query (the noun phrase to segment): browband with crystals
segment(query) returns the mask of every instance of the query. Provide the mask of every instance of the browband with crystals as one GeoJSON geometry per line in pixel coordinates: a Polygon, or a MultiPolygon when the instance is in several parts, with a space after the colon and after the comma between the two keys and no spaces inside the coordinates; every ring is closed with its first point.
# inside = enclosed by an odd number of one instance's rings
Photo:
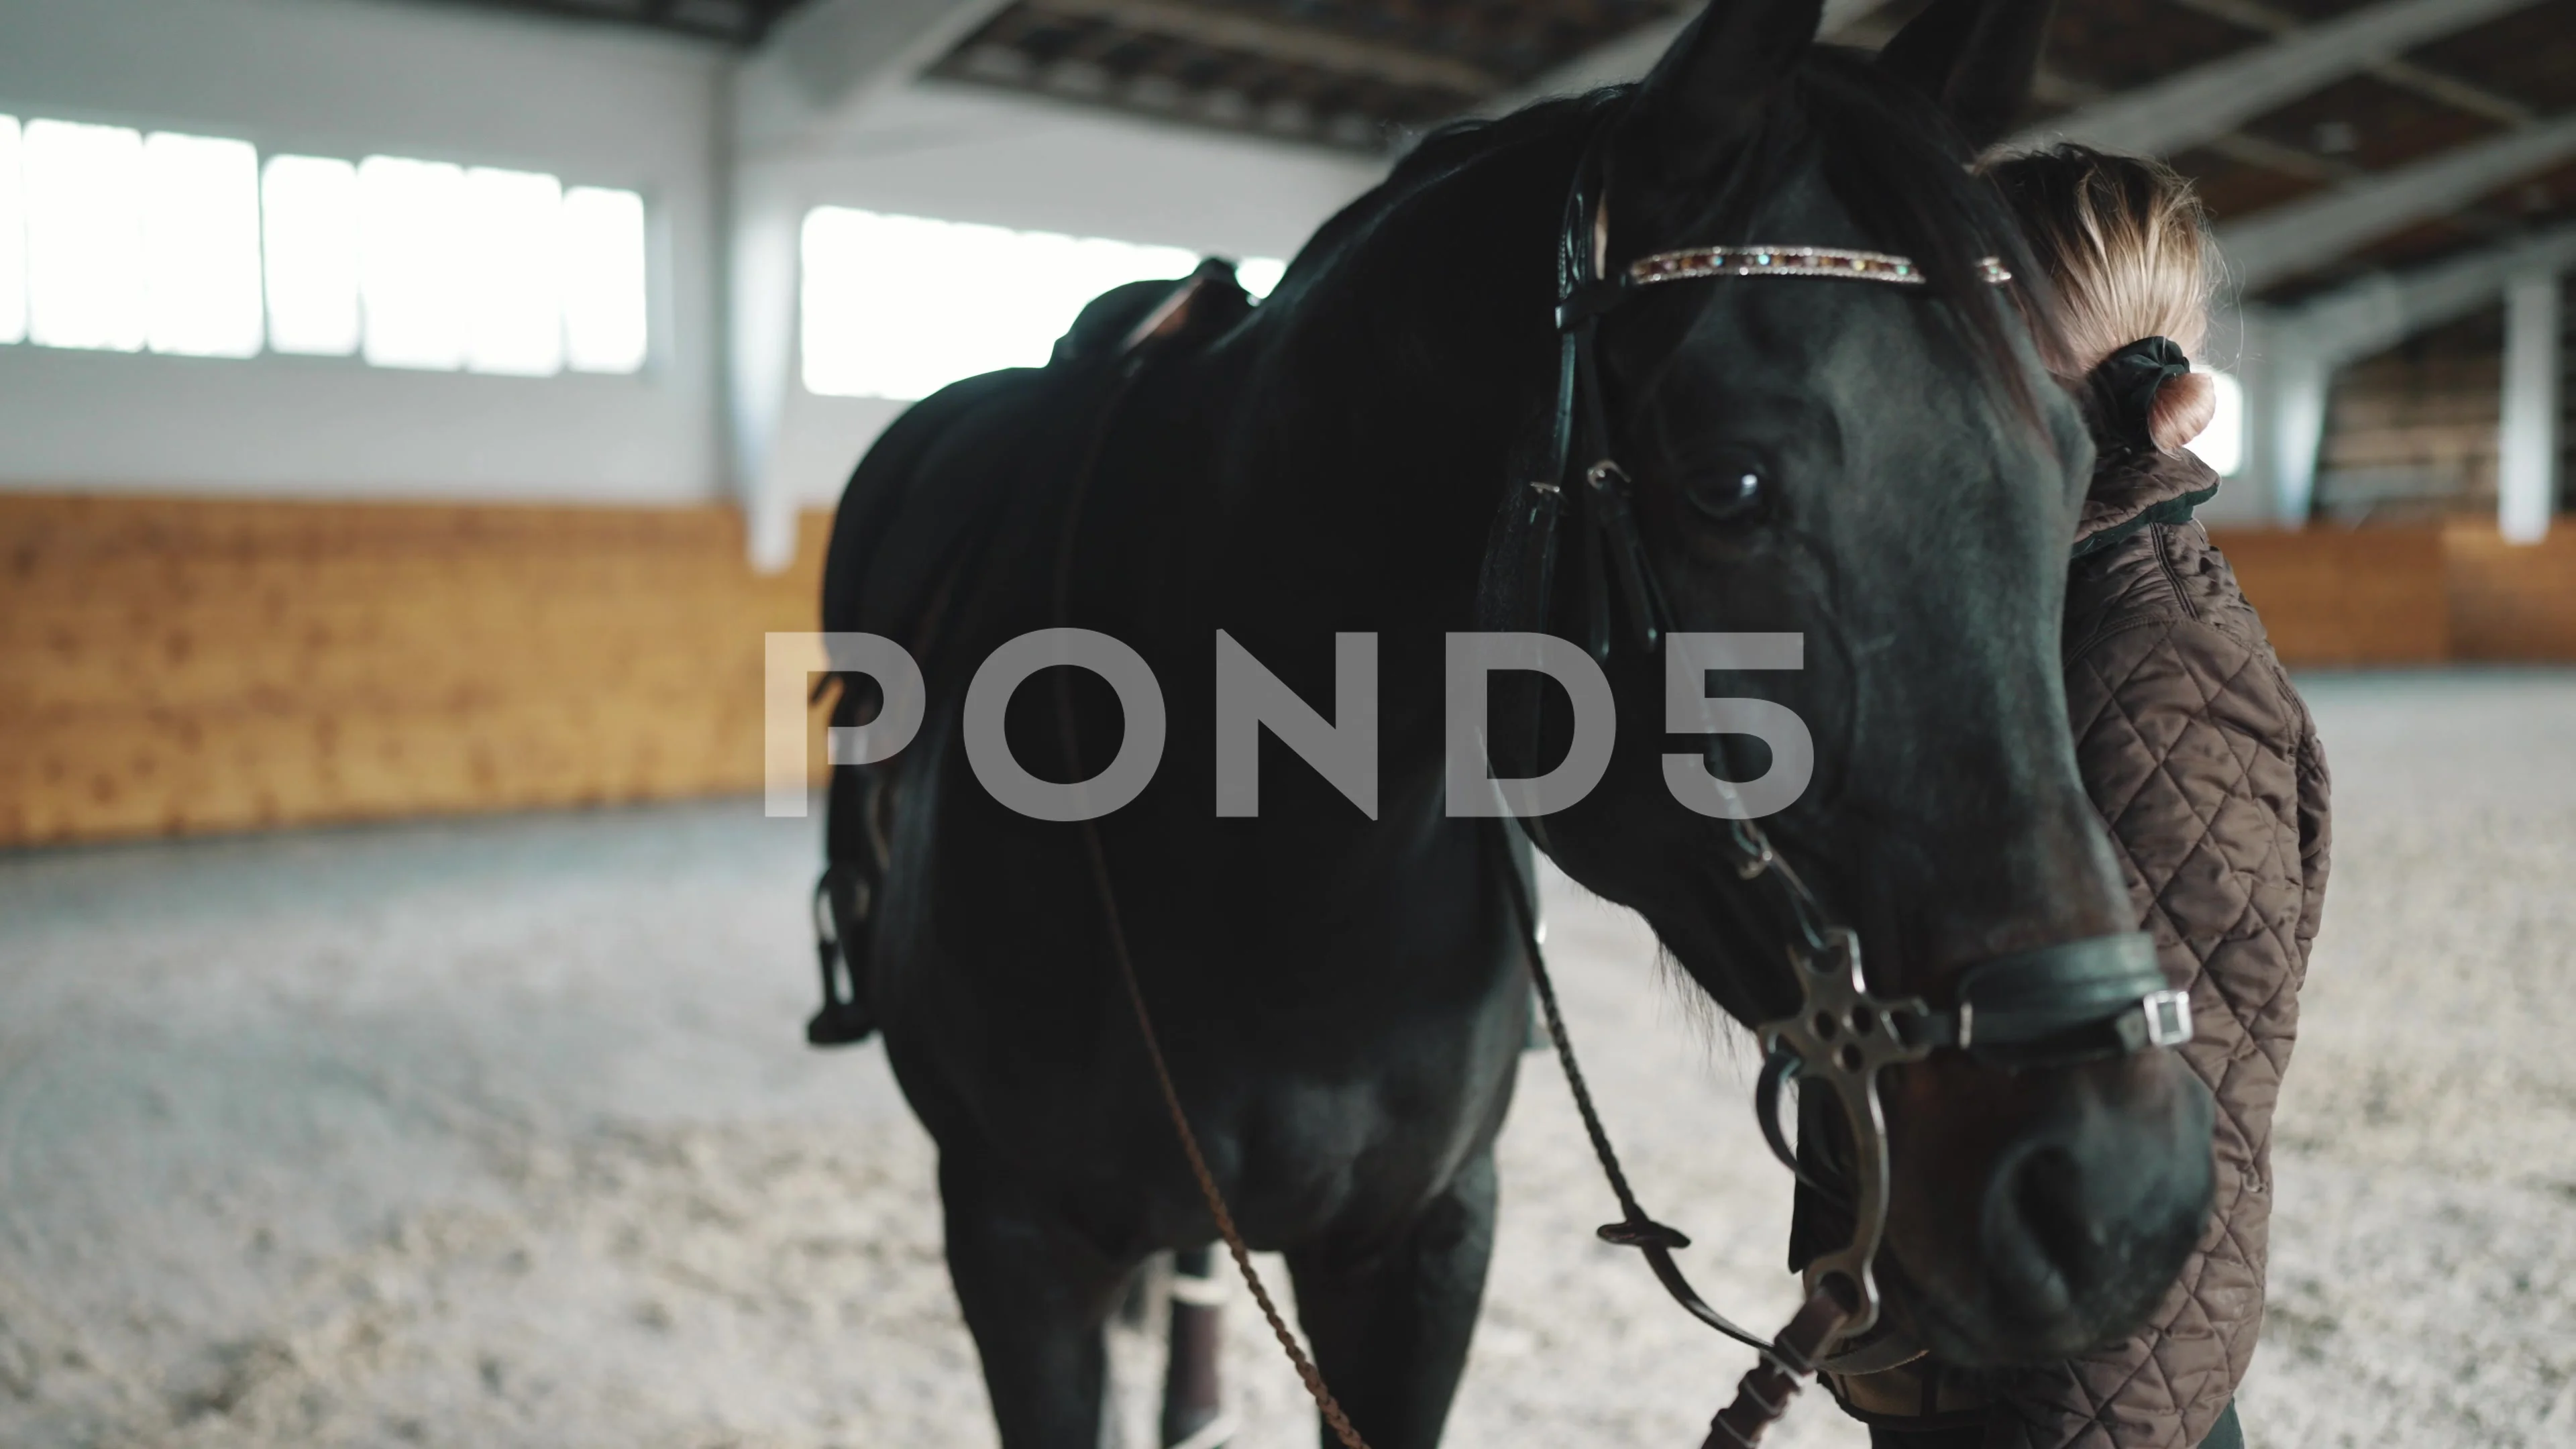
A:
{"type": "MultiPolygon", "coordinates": [[[[1830,277],[1923,286],[1925,279],[1921,269],[1908,257],[1869,251],[1797,246],[1737,246],[1696,248],[1652,254],[1630,263],[1625,272],[1629,283],[1637,285],[1711,277],[1769,275],[1830,277]]],[[[1978,263],[1982,279],[1992,286],[2011,282],[2013,276],[1996,257],[1985,257],[1978,263]]]]}

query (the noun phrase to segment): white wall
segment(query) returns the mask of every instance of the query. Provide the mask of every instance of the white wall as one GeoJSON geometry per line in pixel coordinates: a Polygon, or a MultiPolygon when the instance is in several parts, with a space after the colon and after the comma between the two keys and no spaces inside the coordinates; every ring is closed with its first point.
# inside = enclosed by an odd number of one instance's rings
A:
{"type": "Polygon", "coordinates": [[[0,347],[0,487],[167,490],[374,497],[488,497],[681,501],[717,495],[716,138],[726,56],[712,47],[584,25],[385,0],[0,0],[0,112],[196,131],[248,139],[262,149],[354,158],[376,152],[533,169],[642,192],[653,220],[654,355],[638,377],[503,378],[386,371],[352,359],[201,360],[0,347]]]}
{"type": "MultiPolygon", "coordinates": [[[[507,378],[387,371],[350,359],[199,360],[0,346],[0,488],[225,492],[245,494],[678,502],[730,497],[721,347],[730,51],[624,29],[400,0],[0,0],[0,112],[238,136],[273,151],[348,157],[385,153],[550,171],[571,182],[627,187],[644,193],[654,223],[654,358],[640,377],[507,378]]],[[[1034,100],[930,83],[891,93],[804,155],[771,161],[800,207],[830,203],[1248,254],[1288,255],[1329,212],[1374,181],[1382,168],[1364,159],[1202,133],[1034,100]]],[[[814,397],[791,385],[783,399],[770,476],[798,502],[827,502],[896,404],[814,397]]]]}

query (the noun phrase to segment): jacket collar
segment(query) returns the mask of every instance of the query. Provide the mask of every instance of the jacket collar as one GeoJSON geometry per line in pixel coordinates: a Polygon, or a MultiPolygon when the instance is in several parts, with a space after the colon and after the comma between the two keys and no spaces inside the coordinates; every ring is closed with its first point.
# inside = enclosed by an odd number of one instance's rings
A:
{"type": "Polygon", "coordinates": [[[2220,484],[2219,476],[2193,453],[2166,454],[2150,446],[2142,448],[2106,450],[2097,463],[2087,497],[2081,508],[2072,557],[2082,557],[2108,547],[2153,524],[2186,521],[2194,508],[2215,496],[2220,484]]]}

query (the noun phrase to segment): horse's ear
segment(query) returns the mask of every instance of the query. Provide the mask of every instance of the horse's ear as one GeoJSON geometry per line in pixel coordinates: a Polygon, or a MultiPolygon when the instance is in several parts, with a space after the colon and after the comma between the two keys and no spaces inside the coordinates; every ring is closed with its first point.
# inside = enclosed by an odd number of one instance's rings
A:
{"type": "Polygon", "coordinates": [[[1981,151],[2006,136],[2030,99],[2055,0],[1936,0],[1884,46],[1878,63],[1934,99],[1953,120],[1973,147],[1981,151]]]}
{"type": "Polygon", "coordinates": [[[1788,80],[1815,39],[1824,0],[1715,0],[1685,29],[1639,85],[1628,143],[1643,152],[1650,173],[1670,177],[1695,175],[1719,163],[1750,133],[1778,89],[1788,80]]]}

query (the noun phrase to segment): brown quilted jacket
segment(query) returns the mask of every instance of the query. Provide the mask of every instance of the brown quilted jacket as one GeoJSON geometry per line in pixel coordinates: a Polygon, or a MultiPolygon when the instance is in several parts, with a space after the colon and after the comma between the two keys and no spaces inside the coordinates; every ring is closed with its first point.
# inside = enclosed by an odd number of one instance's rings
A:
{"type": "Polygon", "coordinates": [[[2218,480],[2196,457],[2107,450],[2082,514],[2063,623],[2065,685],[2082,777],[2107,827],[2143,927],[2155,936],[2167,977],[2192,993],[2195,1035],[2181,1053],[2217,1097],[2214,1210],[2197,1247],[2148,1327],[2124,1343],[2063,1364],[1968,1382],[1927,1363],[1838,1383],[1846,1405],[1886,1428],[1943,1423],[1945,1445],[1982,1417],[1982,1449],[2192,1449],[2209,1434],[2248,1368],[2261,1326],[2271,1185],[2270,1118],[2295,1036],[2298,990],[2319,921],[2328,867],[2328,773],[2311,720],[2225,561],[2188,510],[2214,493],[2218,480]]]}
{"type": "Polygon", "coordinates": [[[2208,1434],[2248,1368],[2261,1327],[2271,1194],[2270,1121],[2296,1032],[2297,994],[2320,918],[2328,866],[2328,772],[2312,722],[2224,559],[2186,509],[2214,491],[2218,479],[2197,458],[2144,450],[2105,458],[2083,513],[2064,622],[2065,683],[2082,777],[2108,828],[2143,926],[2155,936],[2168,977],[2191,990],[2196,1035],[2181,1053],[2217,1097],[2215,1207],[2200,1243],[2148,1328],[2118,1347],[2018,1377],[1987,1416],[1986,1449],[2188,1449],[2208,1434]]]}

